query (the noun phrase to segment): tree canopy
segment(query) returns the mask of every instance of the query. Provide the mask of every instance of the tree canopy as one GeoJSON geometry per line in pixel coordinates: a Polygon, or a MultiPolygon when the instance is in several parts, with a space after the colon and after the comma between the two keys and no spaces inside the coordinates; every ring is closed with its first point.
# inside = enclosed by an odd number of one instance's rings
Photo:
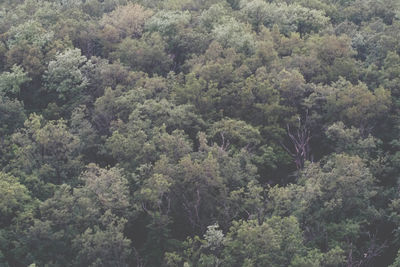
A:
{"type": "Polygon", "coordinates": [[[32,0],[2,0],[0,6],[0,267],[38,266],[127,266],[148,267],[245,266],[336,267],[400,266],[400,0],[32,0]]]}

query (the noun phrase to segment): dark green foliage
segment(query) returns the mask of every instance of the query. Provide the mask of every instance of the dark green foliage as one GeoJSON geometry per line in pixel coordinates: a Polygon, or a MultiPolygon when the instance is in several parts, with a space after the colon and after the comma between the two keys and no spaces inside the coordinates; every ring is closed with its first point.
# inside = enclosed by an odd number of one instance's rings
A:
{"type": "Polygon", "coordinates": [[[318,267],[349,266],[399,266],[400,234],[400,20],[400,2],[396,0],[131,0],[2,0],[0,4],[0,266],[138,266],[193,266],[263,266],[318,267]]]}

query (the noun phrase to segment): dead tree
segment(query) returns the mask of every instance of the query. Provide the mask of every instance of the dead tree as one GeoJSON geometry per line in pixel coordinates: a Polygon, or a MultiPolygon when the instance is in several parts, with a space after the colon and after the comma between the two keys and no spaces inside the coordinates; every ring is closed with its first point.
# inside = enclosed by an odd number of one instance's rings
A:
{"type": "Polygon", "coordinates": [[[307,126],[307,116],[304,124],[303,125],[299,116],[298,121],[298,126],[296,130],[292,130],[287,123],[287,134],[293,146],[293,149],[291,149],[282,143],[281,144],[284,149],[292,156],[295,162],[297,169],[299,170],[303,168],[306,161],[313,161],[310,152],[310,147],[309,143],[311,138],[311,134],[309,129],[307,126]]]}
{"type": "Polygon", "coordinates": [[[368,247],[364,252],[359,255],[359,259],[354,259],[353,254],[353,245],[351,242],[349,252],[347,256],[347,262],[346,267],[353,267],[372,266],[372,264],[373,260],[382,255],[382,254],[384,250],[387,246],[387,241],[383,241],[385,242],[379,244],[377,241],[376,236],[369,233],[370,243],[368,247]]]}

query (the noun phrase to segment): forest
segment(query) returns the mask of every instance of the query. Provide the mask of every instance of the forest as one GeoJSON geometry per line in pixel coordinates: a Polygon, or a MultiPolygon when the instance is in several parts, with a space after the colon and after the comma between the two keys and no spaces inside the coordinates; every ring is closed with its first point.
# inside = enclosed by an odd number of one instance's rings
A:
{"type": "Polygon", "coordinates": [[[0,267],[11,267],[307,267],[400,267],[400,0],[0,0],[0,267]]]}

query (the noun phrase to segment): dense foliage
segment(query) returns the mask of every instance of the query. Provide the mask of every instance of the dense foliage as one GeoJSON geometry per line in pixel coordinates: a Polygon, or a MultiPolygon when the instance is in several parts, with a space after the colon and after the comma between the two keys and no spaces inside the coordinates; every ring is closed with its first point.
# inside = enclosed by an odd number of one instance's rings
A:
{"type": "Polygon", "coordinates": [[[289,266],[293,267],[326,266],[400,266],[400,0],[8,0],[0,0],[0,266],[194,266],[255,266],[289,266]]]}

